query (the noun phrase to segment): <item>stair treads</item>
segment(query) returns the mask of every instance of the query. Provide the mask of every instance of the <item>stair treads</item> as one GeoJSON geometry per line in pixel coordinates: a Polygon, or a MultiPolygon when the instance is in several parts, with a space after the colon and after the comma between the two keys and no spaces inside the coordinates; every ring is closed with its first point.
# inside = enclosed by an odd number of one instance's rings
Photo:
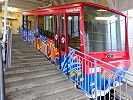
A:
{"type": "Polygon", "coordinates": [[[66,76],[65,76],[61,74],[57,74],[53,75],[42,77],[35,78],[29,79],[24,80],[15,82],[9,82],[8,85],[7,83],[5,87],[7,88],[6,90],[6,94],[7,93],[20,90],[29,89],[37,86],[44,85],[52,83],[60,82],[61,81],[66,80],[66,76]]]}
{"type": "Polygon", "coordinates": [[[12,59],[12,62],[23,61],[32,61],[30,60],[35,61],[47,61],[47,59],[42,57],[37,57],[39,58],[33,57],[29,57],[31,58],[23,58],[19,59],[21,58],[16,59],[12,59]]]}
{"type": "Polygon", "coordinates": [[[5,75],[5,82],[19,81],[27,79],[35,78],[40,77],[52,75],[60,73],[61,72],[56,69],[56,70],[51,69],[53,70],[44,70],[31,72],[21,73],[9,75],[5,75]]]}
{"type": "Polygon", "coordinates": [[[79,91],[76,90],[78,89],[73,88],[71,89],[69,89],[65,91],[56,93],[56,94],[51,95],[47,96],[43,96],[43,95],[35,99],[35,100],[75,100],[77,98],[83,98],[83,95],[85,98],[85,94],[83,92],[79,91]],[[44,99],[44,98],[45,98],[46,99],[44,99]]]}
{"type": "Polygon", "coordinates": [[[31,72],[43,70],[46,70],[58,68],[56,66],[52,65],[44,65],[42,66],[35,66],[31,67],[33,66],[29,67],[25,67],[21,68],[23,67],[18,68],[20,67],[17,68],[13,67],[15,68],[11,68],[7,69],[5,75],[16,74],[22,73],[31,72]]]}
{"type": "Polygon", "coordinates": [[[47,65],[51,65],[51,63],[47,61],[46,62],[42,61],[44,62],[38,62],[28,63],[24,63],[18,64],[20,63],[12,64],[10,68],[18,68],[29,67],[40,66],[47,65]]]}
{"type": "Polygon", "coordinates": [[[24,63],[29,62],[27,63],[34,62],[42,62],[47,60],[41,59],[35,59],[29,58],[31,59],[24,59],[14,60],[10,61],[13,63],[11,64],[18,63],[24,63]]]}
{"type": "Polygon", "coordinates": [[[15,65],[19,65],[20,66],[24,64],[25,65],[26,64],[30,65],[31,63],[31,65],[38,64],[50,64],[50,62],[48,61],[44,61],[46,60],[42,61],[38,62],[40,61],[33,61],[29,62],[31,61],[27,62],[29,61],[25,62],[21,62],[17,63],[18,62],[14,62],[10,63],[13,65],[11,66],[15,65]]]}
{"type": "Polygon", "coordinates": [[[35,88],[27,89],[23,90],[14,92],[8,94],[8,98],[12,99],[13,100],[32,100],[38,97],[43,94],[45,96],[51,95],[62,91],[66,91],[65,90],[73,88],[73,85],[68,82],[65,80],[66,81],[56,82],[58,83],[53,83],[41,86],[33,87],[35,88]]]}
{"type": "Polygon", "coordinates": [[[22,56],[13,56],[12,55],[11,60],[20,59],[24,59],[37,58],[45,58],[41,55],[22,55],[24,56],[20,55],[22,56]]]}

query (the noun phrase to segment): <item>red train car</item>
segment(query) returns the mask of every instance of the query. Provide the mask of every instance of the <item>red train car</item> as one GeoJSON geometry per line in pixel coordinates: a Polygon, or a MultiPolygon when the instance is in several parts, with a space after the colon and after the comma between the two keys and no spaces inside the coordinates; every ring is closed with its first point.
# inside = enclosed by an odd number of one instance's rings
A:
{"type": "Polygon", "coordinates": [[[118,75],[124,76],[125,74],[120,70],[128,70],[130,61],[129,54],[128,39],[127,24],[127,20],[126,16],[121,13],[103,6],[95,4],[88,2],[77,2],[79,3],[65,4],[67,5],[56,6],[45,8],[38,9],[27,12],[23,15],[23,23],[21,32],[21,36],[28,40],[32,44],[46,57],[53,63],[59,66],[59,68],[63,73],[67,75],[81,87],[85,91],[89,94],[93,94],[93,90],[97,87],[97,89],[104,90],[108,90],[108,84],[112,84],[112,88],[115,81],[121,79],[118,75]],[[97,63],[98,65],[95,70],[95,67],[94,69],[95,59],[98,59],[97,63]],[[104,63],[108,63],[116,67],[112,67],[104,63]],[[98,81],[99,81],[96,86],[93,85],[98,81]],[[109,77],[109,73],[113,73],[109,77]],[[97,76],[93,74],[97,73],[97,76]]]}

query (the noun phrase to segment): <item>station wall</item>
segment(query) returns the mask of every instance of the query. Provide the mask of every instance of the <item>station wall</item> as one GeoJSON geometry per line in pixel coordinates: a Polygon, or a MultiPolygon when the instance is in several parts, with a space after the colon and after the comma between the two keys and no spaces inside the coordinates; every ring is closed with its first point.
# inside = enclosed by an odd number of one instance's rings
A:
{"type": "MultiPolygon", "coordinates": [[[[22,25],[22,14],[18,12],[8,12],[8,15],[7,24],[11,26],[12,28],[13,34],[18,34],[17,29],[20,28],[18,27],[22,25]]],[[[0,22],[1,22],[0,26],[1,24],[0,29],[0,34],[2,31],[3,24],[2,20],[4,16],[4,12],[0,12],[1,21],[0,22]]]]}

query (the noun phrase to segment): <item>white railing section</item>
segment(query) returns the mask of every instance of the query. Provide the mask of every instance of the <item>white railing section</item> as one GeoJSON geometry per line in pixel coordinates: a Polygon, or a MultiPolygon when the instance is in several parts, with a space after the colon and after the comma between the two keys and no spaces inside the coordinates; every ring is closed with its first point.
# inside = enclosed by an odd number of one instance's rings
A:
{"type": "MultiPolygon", "coordinates": [[[[70,51],[74,50],[74,54],[73,52],[70,58],[70,63],[69,61],[68,65],[70,69],[70,79],[81,89],[85,91],[87,95],[91,98],[93,98],[96,100],[113,100],[111,99],[116,100],[116,98],[120,100],[133,100],[133,80],[131,80],[130,80],[123,76],[126,74],[128,74],[133,79],[133,74],[125,70],[129,70],[125,68],[126,69],[119,68],[113,65],[100,60],[93,57],[89,55],[83,53],[74,49],[69,47],[70,51]],[[130,85],[128,84],[131,83],[130,85]]],[[[127,67],[129,66],[124,66],[127,67]]]]}
{"type": "Polygon", "coordinates": [[[133,38],[128,38],[129,42],[129,47],[133,47],[133,38]]]}

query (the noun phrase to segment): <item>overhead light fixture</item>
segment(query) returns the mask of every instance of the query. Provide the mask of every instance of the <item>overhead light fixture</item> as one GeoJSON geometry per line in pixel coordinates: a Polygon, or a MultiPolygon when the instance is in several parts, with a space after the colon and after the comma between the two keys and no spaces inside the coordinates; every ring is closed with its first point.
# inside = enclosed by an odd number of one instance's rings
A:
{"type": "MultiPolygon", "coordinates": [[[[18,19],[12,16],[7,16],[7,19],[16,20],[18,19]]],[[[4,18],[2,21],[4,22],[4,18]]],[[[2,16],[3,18],[5,17],[3,16],[2,16]]]]}
{"type": "Polygon", "coordinates": [[[102,11],[103,12],[108,10],[100,9],[96,11],[102,11]]]}
{"type": "MultiPolygon", "coordinates": [[[[8,6],[7,10],[8,8],[8,11],[13,12],[21,12],[21,10],[15,7],[8,6]]],[[[5,10],[3,5],[2,8],[4,10],[5,10]]]]}
{"type": "Polygon", "coordinates": [[[95,17],[95,20],[104,20],[108,21],[108,20],[112,21],[116,21],[118,19],[114,16],[110,16],[112,17],[95,17]]]}
{"type": "Polygon", "coordinates": [[[64,17],[61,18],[64,19],[64,17]]]}
{"type": "Polygon", "coordinates": [[[49,16],[49,18],[52,18],[52,16],[49,16]]]}
{"type": "Polygon", "coordinates": [[[0,2],[4,2],[4,0],[0,0],[0,2]]]}
{"type": "Polygon", "coordinates": [[[69,15],[68,20],[72,20],[72,17],[70,16],[69,15]]]}

